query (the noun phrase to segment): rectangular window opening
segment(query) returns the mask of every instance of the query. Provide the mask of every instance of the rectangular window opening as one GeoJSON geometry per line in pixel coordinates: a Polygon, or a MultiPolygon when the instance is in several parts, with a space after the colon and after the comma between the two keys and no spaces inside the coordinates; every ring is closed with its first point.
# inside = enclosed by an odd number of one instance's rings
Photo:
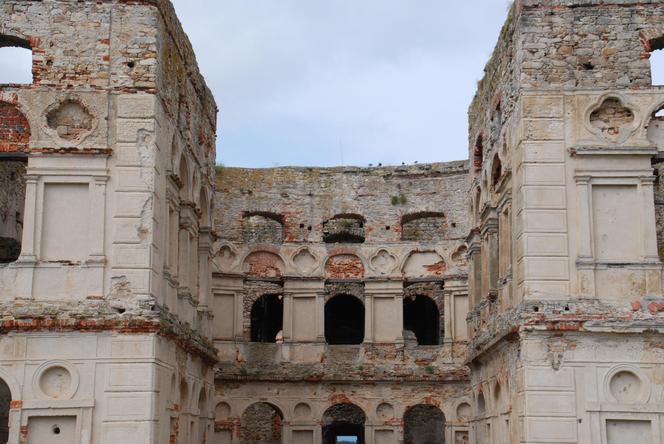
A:
{"type": "Polygon", "coordinates": [[[27,43],[21,40],[0,35],[0,84],[33,84],[32,63],[32,51],[27,43]]]}
{"type": "Polygon", "coordinates": [[[24,178],[27,164],[24,158],[11,156],[0,157],[0,264],[15,262],[21,253],[25,200],[25,182],[24,178]]]}
{"type": "Polygon", "coordinates": [[[659,49],[661,50],[656,50],[651,53],[650,61],[651,63],[652,85],[655,86],[664,86],[664,49],[659,49]]]}

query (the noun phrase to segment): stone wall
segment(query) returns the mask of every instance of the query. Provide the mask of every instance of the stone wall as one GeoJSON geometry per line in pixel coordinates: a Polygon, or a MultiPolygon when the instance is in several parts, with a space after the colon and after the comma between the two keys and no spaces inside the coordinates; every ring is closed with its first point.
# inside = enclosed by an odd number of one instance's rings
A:
{"type": "Polygon", "coordinates": [[[445,238],[462,238],[468,231],[465,201],[462,197],[467,187],[465,161],[456,163],[377,168],[340,167],[336,168],[275,168],[260,170],[242,169],[223,167],[218,172],[216,215],[216,223],[223,239],[233,242],[242,242],[242,212],[262,212],[278,214],[283,217],[286,243],[323,242],[323,223],[339,215],[355,214],[364,217],[365,243],[399,243],[401,239],[401,218],[406,215],[434,210],[445,214],[446,222],[445,238]]]}
{"type": "Polygon", "coordinates": [[[571,88],[623,88],[646,87],[651,85],[648,39],[651,31],[661,34],[662,30],[661,17],[664,12],[664,6],[658,2],[640,1],[627,3],[621,0],[601,1],[575,1],[523,0],[520,29],[522,42],[517,54],[520,64],[520,78],[523,88],[548,88],[552,87],[571,88]]]}

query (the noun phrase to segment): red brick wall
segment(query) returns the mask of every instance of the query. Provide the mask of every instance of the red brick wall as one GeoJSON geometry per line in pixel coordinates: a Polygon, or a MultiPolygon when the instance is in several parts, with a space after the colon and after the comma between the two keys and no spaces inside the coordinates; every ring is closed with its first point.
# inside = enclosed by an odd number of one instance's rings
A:
{"type": "Polygon", "coordinates": [[[30,129],[28,121],[24,115],[19,111],[15,105],[7,102],[0,102],[0,152],[18,152],[27,150],[30,136],[30,129]]]}

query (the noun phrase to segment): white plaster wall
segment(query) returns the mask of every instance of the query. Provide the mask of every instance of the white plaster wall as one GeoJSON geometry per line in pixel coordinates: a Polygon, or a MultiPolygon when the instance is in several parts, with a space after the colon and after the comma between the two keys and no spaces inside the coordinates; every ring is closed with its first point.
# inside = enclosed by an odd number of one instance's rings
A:
{"type": "MultiPolygon", "coordinates": [[[[116,333],[44,333],[14,334],[0,338],[0,349],[3,353],[0,377],[7,382],[12,392],[13,406],[10,415],[10,444],[18,444],[20,426],[28,426],[28,442],[37,444],[57,442],[70,434],[74,439],[62,441],[73,444],[168,442],[171,431],[171,420],[202,422],[207,426],[211,416],[211,402],[207,401],[202,412],[198,405],[198,397],[202,389],[210,401],[213,391],[213,372],[209,366],[190,356],[170,342],[150,334],[124,335],[116,333]],[[181,380],[188,385],[191,396],[187,399],[179,399],[178,388],[181,380]],[[61,425],[62,433],[56,436],[51,430],[53,425],[61,425]],[[54,370],[67,370],[53,375],[54,370]],[[178,381],[175,387],[171,384],[173,379],[178,381]],[[69,424],[76,429],[72,433],[69,424]],[[62,420],[52,416],[67,418],[62,420]]],[[[178,443],[198,443],[203,440],[190,436],[180,436],[178,443]]]]}

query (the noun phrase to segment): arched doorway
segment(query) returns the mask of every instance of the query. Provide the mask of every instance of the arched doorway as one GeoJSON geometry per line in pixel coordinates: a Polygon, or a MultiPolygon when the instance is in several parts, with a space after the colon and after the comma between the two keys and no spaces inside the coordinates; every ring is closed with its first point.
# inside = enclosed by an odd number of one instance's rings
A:
{"type": "Polygon", "coordinates": [[[333,405],[324,412],[322,423],[323,427],[322,430],[323,444],[365,444],[364,427],[366,416],[362,409],[353,404],[347,403],[333,405]]]}
{"type": "Polygon", "coordinates": [[[412,298],[404,298],[403,307],[404,330],[411,330],[416,336],[418,345],[439,345],[441,336],[440,331],[440,315],[439,310],[434,300],[426,296],[418,295],[412,298]]]}
{"type": "Polygon", "coordinates": [[[364,339],[365,317],[365,311],[363,303],[357,297],[342,294],[334,297],[325,304],[325,336],[327,344],[336,345],[344,345],[361,344],[364,339]]]}
{"type": "Polygon", "coordinates": [[[404,444],[445,444],[445,417],[441,410],[437,407],[432,405],[419,404],[408,409],[404,416],[404,444]]]}
{"type": "Polygon", "coordinates": [[[241,418],[241,423],[240,444],[282,444],[282,433],[283,415],[279,409],[271,404],[263,402],[251,404],[244,412],[241,418]]]}
{"type": "Polygon", "coordinates": [[[0,444],[4,444],[8,442],[9,432],[9,416],[11,400],[12,398],[10,390],[7,384],[0,378],[0,444]]]}

